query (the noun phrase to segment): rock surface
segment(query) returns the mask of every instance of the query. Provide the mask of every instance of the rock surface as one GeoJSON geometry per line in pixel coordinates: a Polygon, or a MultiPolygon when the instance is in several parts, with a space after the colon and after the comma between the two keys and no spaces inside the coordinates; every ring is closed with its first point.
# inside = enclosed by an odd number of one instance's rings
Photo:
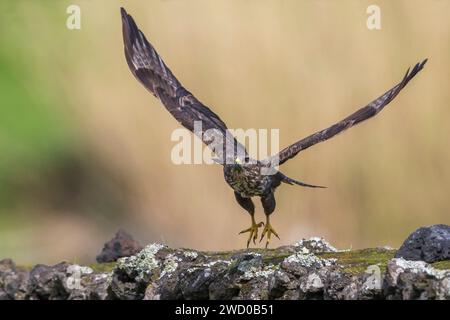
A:
{"type": "Polygon", "coordinates": [[[133,237],[121,228],[116,234],[113,239],[105,243],[104,247],[101,252],[96,258],[97,262],[102,263],[111,262],[115,261],[120,258],[130,256],[136,254],[142,250],[143,248],[141,244],[132,238],[133,237]]]}
{"type": "Polygon", "coordinates": [[[386,274],[384,286],[384,296],[388,299],[414,300],[418,299],[423,300],[433,299],[446,300],[450,300],[450,270],[437,270],[428,266],[426,262],[422,261],[410,261],[399,258],[389,261],[386,274]]]}
{"type": "Polygon", "coordinates": [[[81,266],[64,262],[53,266],[37,265],[30,270],[19,268],[9,259],[0,261],[0,299],[127,299],[131,300],[150,299],[329,299],[337,300],[348,299],[450,299],[450,262],[441,262],[435,267],[424,262],[415,262],[394,258],[395,250],[378,248],[352,251],[338,251],[320,237],[299,241],[295,245],[266,250],[254,249],[225,252],[203,252],[186,249],[172,249],[160,244],[150,244],[134,255],[118,259],[116,263],[81,266]]]}
{"type": "Polygon", "coordinates": [[[23,270],[18,269],[13,261],[9,259],[5,259],[0,261],[0,300],[19,300],[24,299],[27,291],[26,284],[28,280],[28,273],[23,270]]]}
{"type": "Polygon", "coordinates": [[[413,232],[405,241],[396,254],[396,258],[403,258],[407,260],[422,261],[430,263],[450,259],[450,226],[441,224],[420,228],[413,232]]]}

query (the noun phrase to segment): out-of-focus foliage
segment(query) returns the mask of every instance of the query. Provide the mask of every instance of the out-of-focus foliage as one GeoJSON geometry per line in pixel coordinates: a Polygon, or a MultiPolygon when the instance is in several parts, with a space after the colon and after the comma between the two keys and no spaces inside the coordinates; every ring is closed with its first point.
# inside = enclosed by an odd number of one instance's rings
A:
{"type": "MultiPolygon", "coordinates": [[[[277,208],[271,220],[283,239],[277,245],[314,235],[324,236],[337,247],[398,246],[410,231],[421,225],[450,222],[448,196],[450,152],[448,148],[450,109],[449,75],[450,71],[450,1],[377,1],[382,13],[382,30],[372,32],[366,28],[366,9],[373,1],[285,0],[189,0],[139,1],[85,0],[76,2],[81,8],[82,30],[67,30],[66,9],[73,1],[39,0],[0,1],[0,257],[9,256],[23,262],[51,262],[63,259],[91,261],[104,241],[122,226],[143,242],[156,241],[178,246],[217,250],[242,247],[246,241],[236,233],[247,226],[250,218],[235,202],[232,190],[224,183],[220,166],[174,166],[170,160],[170,134],[178,125],[156,99],[149,95],[131,75],[124,61],[119,7],[124,5],[183,84],[212,109],[232,128],[279,128],[282,147],[349,114],[398,82],[408,67],[428,56],[430,60],[426,67],[385,111],[376,118],[302,154],[282,167],[283,172],[295,178],[329,186],[325,191],[286,186],[277,190],[277,208]]],[[[258,202],[257,215],[262,219],[262,209],[258,202]]]]}

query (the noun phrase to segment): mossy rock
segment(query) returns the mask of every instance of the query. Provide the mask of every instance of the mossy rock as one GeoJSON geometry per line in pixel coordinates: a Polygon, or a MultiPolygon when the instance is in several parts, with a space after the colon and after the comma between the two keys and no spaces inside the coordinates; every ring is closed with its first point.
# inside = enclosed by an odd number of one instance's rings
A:
{"type": "Polygon", "coordinates": [[[394,257],[396,250],[391,250],[375,248],[374,249],[370,248],[371,249],[366,249],[347,251],[324,253],[320,253],[316,255],[322,258],[330,259],[334,258],[337,259],[337,263],[342,266],[343,271],[352,274],[359,274],[365,271],[369,266],[374,265],[379,266],[381,270],[385,270],[388,261],[394,257]]]}

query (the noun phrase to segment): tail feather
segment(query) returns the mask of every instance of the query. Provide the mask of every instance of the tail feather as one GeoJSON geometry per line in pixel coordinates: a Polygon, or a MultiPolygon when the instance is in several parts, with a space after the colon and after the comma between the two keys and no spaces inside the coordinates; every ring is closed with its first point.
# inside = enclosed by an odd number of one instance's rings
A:
{"type": "Polygon", "coordinates": [[[283,182],[291,185],[296,184],[300,186],[314,188],[328,188],[324,186],[313,185],[309,184],[299,181],[296,180],[288,177],[281,173],[282,177],[281,181],[283,182]]]}

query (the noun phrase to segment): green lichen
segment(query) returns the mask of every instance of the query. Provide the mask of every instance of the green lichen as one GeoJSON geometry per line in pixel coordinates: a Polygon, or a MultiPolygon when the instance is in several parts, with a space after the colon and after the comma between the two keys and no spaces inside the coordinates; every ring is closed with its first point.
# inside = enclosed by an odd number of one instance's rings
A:
{"type": "Polygon", "coordinates": [[[308,267],[309,268],[314,267],[318,268],[323,267],[334,265],[336,261],[336,258],[327,258],[319,257],[314,254],[310,253],[306,254],[299,252],[296,253],[291,255],[285,259],[284,259],[283,263],[292,264],[298,264],[304,267],[308,267]]]}
{"type": "Polygon", "coordinates": [[[246,253],[250,253],[261,254],[264,264],[273,264],[275,265],[280,263],[286,258],[293,253],[285,249],[280,248],[274,249],[251,248],[249,249],[244,249],[232,251],[216,252],[203,252],[206,256],[220,260],[230,261],[232,257],[241,254],[246,253]]]}
{"type": "Polygon", "coordinates": [[[89,265],[90,268],[92,269],[96,272],[112,272],[116,264],[116,262],[109,262],[107,263],[97,263],[89,265]]]}
{"type": "Polygon", "coordinates": [[[157,269],[159,265],[159,262],[155,255],[162,249],[166,248],[166,246],[156,243],[148,245],[145,248],[135,255],[128,257],[121,258],[117,260],[116,269],[120,270],[129,276],[136,279],[138,281],[144,281],[148,276],[152,277],[156,275],[152,272],[157,269]]]}
{"type": "Polygon", "coordinates": [[[263,255],[263,262],[266,264],[270,263],[271,264],[280,264],[286,258],[293,254],[292,253],[285,250],[265,250],[264,254],[263,255]]]}
{"type": "Polygon", "coordinates": [[[178,268],[178,262],[182,261],[181,260],[180,258],[173,254],[168,254],[164,260],[163,265],[165,266],[164,267],[160,274],[159,278],[161,278],[165,276],[166,275],[169,277],[171,277],[172,273],[178,268]]]}
{"type": "Polygon", "coordinates": [[[210,258],[213,258],[219,260],[230,260],[232,255],[238,252],[239,251],[228,251],[218,252],[204,251],[206,252],[202,252],[202,253],[210,258]]]}
{"type": "Polygon", "coordinates": [[[367,249],[348,251],[335,252],[325,253],[320,253],[316,255],[320,257],[328,259],[333,258],[337,259],[337,263],[342,266],[344,272],[352,274],[359,274],[365,271],[369,266],[374,265],[378,265],[383,272],[387,266],[387,262],[394,257],[396,250],[392,250],[380,249],[376,248],[374,249],[367,249]]]}
{"type": "Polygon", "coordinates": [[[29,272],[33,269],[34,265],[30,265],[26,264],[27,265],[18,265],[16,266],[17,270],[28,272],[29,272]]]}
{"type": "Polygon", "coordinates": [[[436,269],[441,270],[450,270],[450,260],[445,260],[447,261],[441,261],[430,264],[436,269]]]}

